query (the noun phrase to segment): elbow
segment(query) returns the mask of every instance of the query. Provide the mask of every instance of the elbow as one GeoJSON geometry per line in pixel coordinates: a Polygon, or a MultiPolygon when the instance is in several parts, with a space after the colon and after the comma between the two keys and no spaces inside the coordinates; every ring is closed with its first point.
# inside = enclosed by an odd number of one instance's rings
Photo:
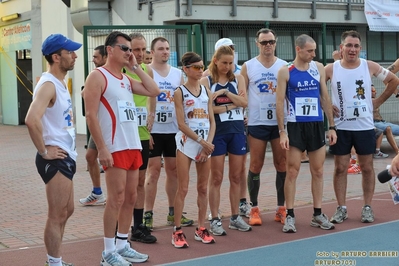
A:
{"type": "Polygon", "coordinates": [[[157,97],[161,92],[159,88],[157,86],[155,90],[154,88],[154,90],[151,94],[151,95],[148,96],[152,97],[157,97]]]}

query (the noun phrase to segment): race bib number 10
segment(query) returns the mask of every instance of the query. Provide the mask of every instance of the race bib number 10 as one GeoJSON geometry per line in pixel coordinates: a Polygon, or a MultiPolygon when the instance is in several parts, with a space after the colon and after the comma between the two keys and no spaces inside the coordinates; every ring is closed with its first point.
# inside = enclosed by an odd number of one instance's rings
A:
{"type": "Polygon", "coordinates": [[[118,106],[118,110],[119,118],[121,123],[128,122],[137,122],[136,113],[136,108],[133,102],[120,100],[117,102],[118,106]]]}

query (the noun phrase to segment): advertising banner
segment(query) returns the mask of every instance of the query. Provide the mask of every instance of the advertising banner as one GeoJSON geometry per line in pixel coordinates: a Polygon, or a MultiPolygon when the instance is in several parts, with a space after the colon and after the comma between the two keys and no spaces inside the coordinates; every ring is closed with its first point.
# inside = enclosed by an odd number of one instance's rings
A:
{"type": "Polygon", "coordinates": [[[366,18],[370,31],[379,31],[384,32],[382,31],[393,32],[399,32],[399,0],[365,0],[365,5],[364,10],[366,18]]]}

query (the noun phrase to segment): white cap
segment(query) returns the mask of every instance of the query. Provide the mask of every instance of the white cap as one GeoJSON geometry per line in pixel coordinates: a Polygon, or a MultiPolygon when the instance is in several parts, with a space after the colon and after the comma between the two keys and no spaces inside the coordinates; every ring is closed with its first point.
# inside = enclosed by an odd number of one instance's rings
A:
{"type": "Polygon", "coordinates": [[[221,38],[223,39],[219,39],[215,44],[215,49],[216,51],[219,47],[223,46],[227,46],[234,45],[234,44],[231,39],[227,38],[221,38]]]}

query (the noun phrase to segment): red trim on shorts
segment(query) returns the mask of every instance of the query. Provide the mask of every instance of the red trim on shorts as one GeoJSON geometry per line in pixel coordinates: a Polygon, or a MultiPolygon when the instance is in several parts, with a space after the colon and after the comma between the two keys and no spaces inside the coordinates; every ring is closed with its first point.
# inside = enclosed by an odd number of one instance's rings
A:
{"type": "MultiPolygon", "coordinates": [[[[113,167],[122,168],[120,169],[129,170],[135,170],[139,169],[142,164],[143,164],[141,152],[140,150],[121,150],[123,151],[119,151],[112,153],[112,158],[113,156],[114,163],[113,167]]],[[[108,168],[104,166],[103,167],[105,171],[108,168]]]]}

